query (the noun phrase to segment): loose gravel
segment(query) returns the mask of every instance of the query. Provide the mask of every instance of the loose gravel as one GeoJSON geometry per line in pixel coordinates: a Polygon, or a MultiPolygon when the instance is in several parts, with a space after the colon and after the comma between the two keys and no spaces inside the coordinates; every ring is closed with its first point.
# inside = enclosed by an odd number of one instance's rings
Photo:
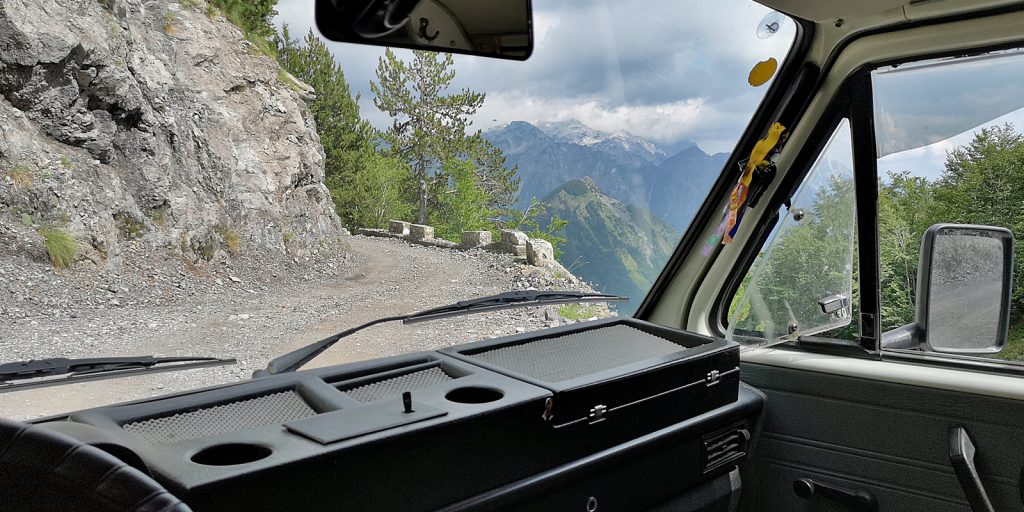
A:
{"type": "MultiPolygon", "coordinates": [[[[0,362],[44,358],[143,355],[235,357],[237,365],[162,373],[0,394],[0,415],[22,419],[48,415],[106,404],[244,380],[275,356],[356,325],[383,316],[412,312],[469,298],[520,289],[591,289],[563,270],[531,267],[508,255],[424,247],[392,239],[350,236],[341,252],[300,261],[277,256],[250,255],[203,267],[192,266],[170,251],[148,251],[130,244],[118,267],[101,270],[56,270],[24,244],[16,228],[0,226],[0,362]]],[[[311,368],[422,350],[431,350],[473,340],[529,331],[566,322],[553,306],[492,312],[411,325],[385,324],[352,335],[310,363],[311,368]]]]}

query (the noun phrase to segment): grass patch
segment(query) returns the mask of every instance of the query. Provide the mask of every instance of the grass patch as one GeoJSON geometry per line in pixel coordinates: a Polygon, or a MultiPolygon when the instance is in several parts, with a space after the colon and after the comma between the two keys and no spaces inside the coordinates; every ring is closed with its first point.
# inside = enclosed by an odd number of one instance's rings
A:
{"type": "Polygon", "coordinates": [[[118,212],[113,215],[118,231],[122,238],[129,240],[133,240],[141,237],[146,228],[145,223],[137,220],[129,214],[125,212],[118,212]]]}
{"type": "Polygon", "coordinates": [[[73,161],[65,155],[61,155],[59,160],[63,168],[67,170],[74,170],[75,166],[73,161]]]}
{"type": "Polygon", "coordinates": [[[553,277],[556,279],[568,279],[568,275],[565,271],[559,270],[557,270],[553,272],[553,277]]]}
{"type": "Polygon", "coordinates": [[[1000,353],[994,355],[995,358],[1011,361],[1024,361],[1024,317],[1017,317],[1011,316],[1007,342],[1003,349],[1000,353]]]}
{"type": "Polygon", "coordinates": [[[155,208],[151,208],[144,212],[147,217],[152,220],[153,223],[161,227],[166,227],[168,214],[170,207],[165,205],[155,208]]]}
{"type": "Polygon", "coordinates": [[[174,12],[169,11],[164,14],[164,19],[163,30],[165,34],[171,34],[175,32],[176,28],[177,17],[174,12]]]}
{"type": "Polygon", "coordinates": [[[238,254],[242,248],[242,242],[240,234],[236,231],[226,226],[221,225],[214,228],[215,232],[221,237],[224,246],[231,254],[238,254]]]}
{"type": "Polygon", "coordinates": [[[275,60],[277,59],[277,51],[275,46],[267,39],[259,35],[249,33],[251,34],[245,34],[245,38],[251,43],[256,55],[262,54],[275,60]]]}
{"type": "Polygon", "coordinates": [[[179,0],[182,7],[187,9],[194,10],[198,8],[200,4],[200,0],[179,0]]]}
{"type": "Polygon", "coordinates": [[[61,268],[67,268],[72,266],[78,253],[78,245],[74,238],[66,232],[52,228],[41,228],[37,231],[42,236],[45,249],[50,260],[54,267],[61,268]]]}
{"type": "Polygon", "coordinates": [[[213,20],[222,14],[221,13],[220,10],[215,6],[211,4],[207,4],[205,11],[205,15],[209,20],[213,20]]]}
{"type": "Polygon", "coordinates": [[[598,306],[596,305],[581,306],[580,304],[574,303],[560,306],[558,309],[558,314],[562,317],[568,320],[577,321],[586,320],[597,316],[598,310],[598,306]]]}
{"type": "Polygon", "coordinates": [[[31,168],[27,165],[23,164],[19,164],[11,168],[4,174],[12,181],[15,188],[27,188],[31,186],[33,182],[33,176],[31,168]]]}
{"type": "Polygon", "coordinates": [[[301,93],[305,92],[290,74],[282,68],[278,68],[277,77],[280,81],[290,89],[295,92],[301,93]]]}

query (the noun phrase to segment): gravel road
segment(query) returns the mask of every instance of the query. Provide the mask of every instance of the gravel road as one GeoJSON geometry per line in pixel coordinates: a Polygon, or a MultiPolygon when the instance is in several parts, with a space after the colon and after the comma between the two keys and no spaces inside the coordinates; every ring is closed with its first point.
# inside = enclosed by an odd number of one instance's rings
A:
{"type": "MultiPolygon", "coordinates": [[[[163,373],[0,394],[0,416],[30,418],[246,379],[256,369],[264,367],[272,357],[372,319],[510,290],[533,288],[590,289],[564,273],[519,264],[509,256],[478,251],[464,252],[417,246],[399,240],[351,236],[343,255],[307,262],[246,260],[202,271],[152,254],[114,272],[56,271],[37,259],[0,254],[0,362],[48,357],[86,357],[154,354],[235,357],[238,365],[163,373]]],[[[462,342],[532,330],[562,323],[554,307],[508,310],[411,325],[384,324],[353,335],[309,364],[311,368],[415,351],[434,349],[462,342]]]]}

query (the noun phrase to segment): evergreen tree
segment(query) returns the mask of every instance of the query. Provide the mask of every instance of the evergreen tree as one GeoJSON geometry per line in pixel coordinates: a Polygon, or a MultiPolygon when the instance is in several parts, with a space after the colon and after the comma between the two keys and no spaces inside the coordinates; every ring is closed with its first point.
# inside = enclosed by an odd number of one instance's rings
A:
{"type": "Polygon", "coordinates": [[[282,68],[315,90],[315,99],[308,105],[314,117],[325,154],[326,183],[334,200],[337,212],[345,225],[351,227],[383,227],[389,218],[405,218],[412,214],[412,186],[402,161],[379,154],[374,146],[375,130],[359,115],[358,96],[353,97],[341,66],[336,63],[325,43],[310,31],[301,43],[293,39],[286,24],[277,38],[278,60],[282,68]]]}
{"type": "Polygon", "coordinates": [[[452,55],[420,51],[413,51],[413,60],[407,63],[399,59],[389,48],[379,61],[376,73],[378,81],[371,83],[375,105],[394,119],[392,126],[382,135],[392,152],[406,161],[417,184],[418,222],[427,221],[432,179],[445,184],[447,180],[442,171],[445,163],[468,153],[470,144],[465,131],[470,125],[469,117],[475,114],[484,101],[484,94],[465,89],[451,95],[447,92],[455,76],[452,55]]]}

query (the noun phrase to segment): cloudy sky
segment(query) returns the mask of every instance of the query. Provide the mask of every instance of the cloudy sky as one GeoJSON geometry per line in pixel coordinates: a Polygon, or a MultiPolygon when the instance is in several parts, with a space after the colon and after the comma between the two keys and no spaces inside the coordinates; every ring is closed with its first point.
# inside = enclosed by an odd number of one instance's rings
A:
{"type": "MultiPolygon", "coordinates": [[[[747,76],[754,63],[772,57],[782,61],[795,33],[793,24],[787,21],[780,32],[766,40],[757,38],[756,28],[769,9],[747,0],[622,0],[591,2],[576,0],[534,0],[535,46],[532,57],[526,63],[465,56],[455,56],[456,85],[488,94],[484,106],[474,119],[474,128],[482,129],[516,120],[538,122],[577,119],[594,128],[611,132],[623,130],[668,146],[682,139],[694,140],[707,152],[730,151],[767,87],[753,88],[747,84],[747,76]]],[[[383,48],[330,42],[330,47],[355,92],[360,92],[362,115],[381,128],[391,121],[373,106],[369,85],[383,48]]],[[[279,0],[277,23],[288,23],[294,36],[300,36],[313,26],[313,0],[279,0]]]]}
{"type": "Polygon", "coordinates": [[[1024,51],[1010,50],[971,58],[931,60],[874,71],[873,90],[875,97],[875,112],[880,174],[892,170],[909,170],[913,175],[936,179],[941,175],[948,151],[969,143],[980,128],[1012,123],[1019,132],[1024,126],[1024,95],[1020,94],[1019,78],[1024,75],[1024,51]]]}

